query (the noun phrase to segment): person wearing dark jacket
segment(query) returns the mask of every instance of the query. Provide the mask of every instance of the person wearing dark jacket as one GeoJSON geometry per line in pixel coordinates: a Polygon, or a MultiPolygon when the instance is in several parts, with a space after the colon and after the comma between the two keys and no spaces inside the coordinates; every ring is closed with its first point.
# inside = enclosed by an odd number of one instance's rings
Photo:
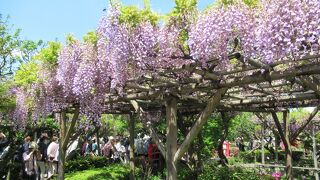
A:
{"type": "Polygon", "coordinates": [[[47,177],[47,162],[48,158],[47,153],[48,143],[49,145],[48,135],[45,133],[43,133],[40,138],[38,145],[38,149],[41,155],[41,159],[37,161],[37,163],[40,169],[40,179],[43,179],[47,177]]]}

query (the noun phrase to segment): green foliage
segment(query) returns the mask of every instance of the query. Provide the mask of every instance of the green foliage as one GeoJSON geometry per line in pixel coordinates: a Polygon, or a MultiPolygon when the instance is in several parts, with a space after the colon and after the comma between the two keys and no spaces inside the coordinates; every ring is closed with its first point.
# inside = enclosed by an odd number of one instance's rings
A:
{"type": "Polygon", "coordinates": [[[104,167],[110,164],[107,158],[103,157],[95,156],[97,157],[80,157],[79,159],[67,161],[66,164],[65,169],[66,167],[66,172],[72,172],[77,171],[84,170],[92,168],[99,168],[104,167]]]}
{"type": "Polygon", "coordinates": [[[304,108],[295,108],[294,110],[293,108],[291,112],[290,110],[289,119],[291,122],[293,119],[297,121],[297,122],[301,122],[306,119],[308,118],[310,113],[304,108]]]}
{"type": "Polygon", "coordinates": [[[204,126],[201,131],[202,136],[204,141],[205,147],[204,145],[203,153],[207,155],[207,156],[211,156],[211,151],[217,147],[218,140],[221,136],[222,132],[222,128],[220,128],[221,118],[220,116],[212,116],[204,126]]]}
{"type": "Polygon", "coordinates": [[[44,119],[40,119],[37,126],[41,129],[46,130],[50,130],[52,132],[59,130],[59,125],[54,118],[50,117],[48,117],[44,119]]]}
{"type": "Polygon", "coordinates": [[[231,120],[231,124],[229,130],[228,140],[233,141],[236,137],[241,136],[242,136],[246,139],[248,139],[252,136],[255,131],[256,125],[252,123],[251,119],[253,115],[250,113],[245,112],[239,114],[231,120]]]}
{"type": "MultiPolygon", "coordinates": [[[[111,163],[104,157],[79,157],[79,159],[74,160],[66,162],[66,180],[85,180],[89,179],[96,180],[113,179],[117,180],[120,179],[128,179],[129,177],[130,169],[128,166],[120,164],[111,163]]],[[[135,168],[135,176],[137,179],[141,177],[141,169],[137,168],[135,168]]]]}
{"type": "MultiPolygon", "coordinates": [[[[216,148],[218,144],[218,140],[221,138],[222,132],[222,119],[220,115],[217,114],[212,116],[204,126],[201,131],[201,134],[204,141],[205,146],[202,150],[204,154],[209,155],[211,155],[212,150],[216,148]]],[[[256,126],[251,122],[252,113],[241,113],[232,119],[230,121],[229,129],[227,138],[230,142],[234,141],[235,138],[239,136],[243,136],[245,138],[249,139],[250,136],[254,133],[255,129],[256,126]]]]}
{"type": "Polygon", "coordinates": [[[244,179],[249,180],[257,180],[261,178],[258,176],[258,172],[253,169],[254,170],[247,169],[240,167],[231,167],[223,166],[219,165],[216,161],[210,160],[204,164],[203,168],[203,172],[199,175],[198,179],[202,180],[209,180],[207,179],[218,180],[222,179],[225,180],[240,180],[244,179]]]}
{"type": "Polygon", "coordinates": [[[103,114],[101,118],[101,122],[108,128],[107,133],[108,131],[109,135],[116,135],[123,134],[127,133],[128,127],[128,122],[124,116],[118,115],[114,115],[106,114],[108,115],[103,114]]]}
{"type": "Polygon", "coordinates": [[[144,0],[144,8],[142,9],[140,9],[135,6],[121,6],[120,9],[120,15],[118,18],[119,22],[121,23],[125,23],[133,27],[137,26],[138,25],[142,22],[149,22],[154,26],[157,24],[160,18],[160,16],[152,11],[150,7],[149,2],[148,0],[144,0]]]}
{"type": "MultiPolygon", "coordinates": [[[[300,160],[302,157],[304,153],[303,151],[295,150],[292,151],[292,156],[293,162],[296,161],[300,161],[300,160]]],[[[285,159],[285,151],[280,151],[279,154],[279,159],[285,159]]]]}
{"type": "Polygon", "coordinates": [[[317,142],[319,143],[320,141],[320,132],[319,132],[317,133],[316,133],[315,137],[317,142]]]}
{"type": "Polygon", "coordinates": [[[0,82],[0,112],[7,112],[9,110],[14,108],[15,106],[15,99],[12,94],[9,93],[10,88],[12,88],[13,84],[13,82],[11,81],[3,81],[5,82],[0,82]]]}
{"type": "Polygon", "coordinates": [[[38,50],[38,49],[43,43],[43,41],[20,40],[20,34],[21,30],[19,29],[12,31],[11,27],[12,26],[8,24],[8,17],[4,19],[0,13],[0,65],[1,63],[0,70],[0,78],[4,78],[13,74],[16,68],[21,63],[30,61],[34,55],[38,50]]]}
{"type": "Polygon", "coordinates": [[[97,32],[91,31],[89,32],[88,33],[84,35],[83,40],[85,42],[90,43],[96,45],[98,40],[98,37],[96,33],[97,32]]]}
{"type": "Polygon", "coordinates": [[[57,62],[59,53],[61,46],[62,45],[58,42],[48,42],[47,46],[45,48],[41,49],[39,53],[33,58],[40,61],[45,65],[51,67],[57,65],[57,62]]]}
{"type": "Polygon", "coordinates": [[[13,66],[17,61],[18,58],[19,60],[19,54],[15,53],[18,50],[21,43],[19,36],[21,30],[19,29],[16,30],[12,32],[8,23],[8,17],[4,19],[0,13],[0,64],[1,64],[0,71],[0,78],[3,78],[12,74],[13,72],[13,66]]]}
{"type": "Polygon", "coordinates": [[[190,54],[189,50],[187,40],[188,42],[189,35],[188,31],[187,26],[193,22],[197,16],[197,0],[175,0],[175,6],[172,11],[168,14],[166,15],[165,19],[167,20],[167,24],[169,27],[172,26],[176,27],[180,30],[179,43],[180,46],[184,53],[185,54],[190,54]]]}
{"type": "Polygon", "coordinates": [[[16,72],[14,76],[14,81],[16,85],[26,87],[31,84],[36,82],[37,80],[37,74],[39,70],[39,65],[34,61],[30,61],[26,63],[21,65],[19,69],[16,72]]]}
{"type": "Polygon", "coordinates": [[[21,59],[22,57],[21,62],[26,62],[30,61],[37,52],[39,47],[41,47],[43,45],[43,41],[41,40],[37,41],[25,40],[23,41],[22,41],[19,49],[22,54],[21,59]]]}
{"type": "Polygon", "coordinates": [[[125,179],[127,178],[129,173],[129,169],[128,167],[117,164],[111,164],[106,167],[93,169],[71,173],[67,173],[65,176],[66,178],[64,179],[69,180],[103,180],[107,179],[114,180],[125,179]]]}
{"type": "MultiPolygon", "coordinates": [[[[59,53],[61,46],[61,44],[57,42],[48,42],[46,46],[40,50],[37,54],[33,56],[32,60],[26,63],[21,65],[15,74],[14,79],[15,84],[18,86],[24,87],[25,88],[29,88],[31,84],[41,81],[45,81],[45,79],[39,79],[39,71],[46,68],[50,69],[57,65],[57,62],[59,53]]],[[[29,45],[32,46],[34,45],[29,45]]]]}
{"type": "Polygon", "coordinates": [[[169,15],[172,16],[176,17],[181,15],[187,12],[195,11],[196,9],[197,4],[197,0],[175,0],[175,6],[172,11],[169,15]]]}
{"type": "MultiPolygon", "coordinates": [[[[257,162],[261,162],[262,160],[262,150],[256,149],[258,150],[252,151],[247,151],[241,152],[241,151],[237,154],[236,159],[237,157],[237,162],[246,163],[255,163],[255,158],[257,162]]],[[[264,150],[264,154],[266,162],[268,160],[274,160],[274,158],[272,154],[267,150],[264,150]]]]}
{"type": "Polygon", "coordinates": [[[197,174],[196,176],[195,171],[191,170],[190,167],[183,163],[178,163],[177,167],[178,171],[177,173],[178,179],[195,179],[197,178],[197,174]]]}

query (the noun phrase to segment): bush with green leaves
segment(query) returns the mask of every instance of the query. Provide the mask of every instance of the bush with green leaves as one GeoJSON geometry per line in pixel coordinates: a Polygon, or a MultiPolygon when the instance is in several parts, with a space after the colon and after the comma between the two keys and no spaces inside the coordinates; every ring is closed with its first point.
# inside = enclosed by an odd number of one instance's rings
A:
{"type": "Polygon", "coordinates": [[[81,157],[78,159],[67,161],[66,164],[65,171],[67,172],[71,172],[84,170],[94,168],[98,168],[107,166],[110,164],[107,158],[103,157],[95,156],[97,157],[81,157]]]}
{"type": "MultiPolygon", "coordinates": [[[[109,164],[108,166],[104,167],[88,169],[89,170],[78,171],[66,173],[65,179],[68,180],[106,180],[104,179],[113,180],[124,180],[129,179],[129,175],[130,171],[129,167],[126,166],[121,164],[109,164]]],[[[136,169],[135,174],[135,179],[140,179],[141,175],[141,171],[138,169],[136,169]]]]}
{"type": "Polygon", "coordinates": [[[210,179],[215,180],[222,180],[220,179],[227,180],[240,180],[244,179],[249,180],[256,180],[260,179],[258,172],[254,169],[248,169],[241,167],[233,167],[223,166],[219,165],[216,161],[211,160],[204,163],[203,170],[201,174],[199,175],[198,179],[203,180],[201,179],[206,180],[210,179]]]}

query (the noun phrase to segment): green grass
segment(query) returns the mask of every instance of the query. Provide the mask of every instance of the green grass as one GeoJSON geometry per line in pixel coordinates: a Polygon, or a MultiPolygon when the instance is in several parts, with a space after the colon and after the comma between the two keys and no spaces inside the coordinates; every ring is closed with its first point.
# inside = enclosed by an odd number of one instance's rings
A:
{"type": "Polygon", "coordinates": [[[115,179],[113,180],[125,179],[126,176],[129,172],[129,168],[116,164],[115,165],[107,166],[107,167],[91,169],[82,171],[80,171],[69,173],[66,174],[65,177],[66,180],[104,180],[106,179],[111,180],[115,179]]]}

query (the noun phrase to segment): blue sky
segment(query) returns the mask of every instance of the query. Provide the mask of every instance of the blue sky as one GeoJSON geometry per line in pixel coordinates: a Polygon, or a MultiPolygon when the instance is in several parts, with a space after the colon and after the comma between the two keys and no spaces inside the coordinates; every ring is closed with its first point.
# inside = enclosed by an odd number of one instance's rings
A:
{"type": "MultiPolygon", "coordinates": [[[[65,36],[69,33],[74,34],[77,38],[81,38],[88,31],[96,29],[96,27],[100,18],[104,13],[102,10],[108,5],[108,0],[0,0],[0,13],[4,16],[10,15],[9,23],[14,25],[14,28],[22,28],[21,36],[23,39],[52,41],[56,39],[59,41],[64,41],[65,36]]],[[[174,5],[174,0],[150,0],[152,9],[160,13],[167,13],[174,5]]],[[[126,5],[131,4],[138,5],[139,7],[143,7],[142,0],[122,0],[121,2],[126,5]]],[[[214,2],[214,0],[198,0],[198,8],[201,9],[214,2]]]]}

